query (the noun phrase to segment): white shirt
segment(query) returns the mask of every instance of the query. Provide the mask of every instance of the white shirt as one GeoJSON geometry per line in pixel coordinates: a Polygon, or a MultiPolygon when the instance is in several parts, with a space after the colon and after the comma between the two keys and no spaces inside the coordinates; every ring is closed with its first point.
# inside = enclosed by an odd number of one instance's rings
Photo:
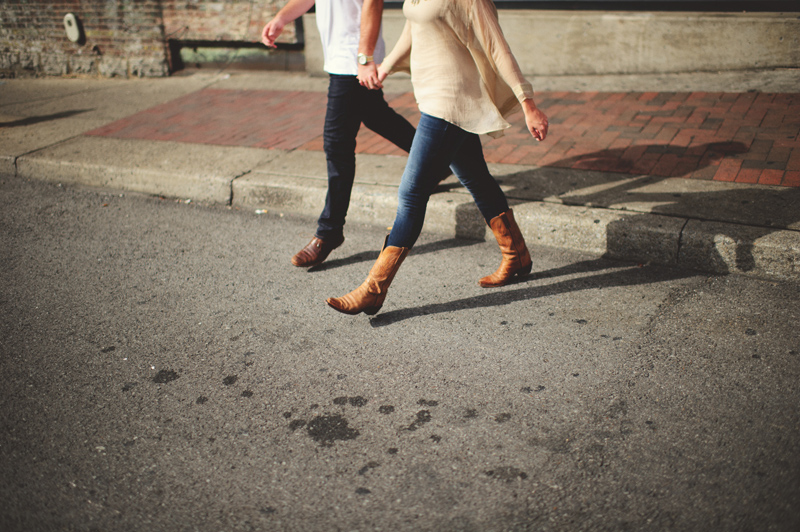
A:
{"type": "MultiPolygon", "coordinates": [[[[357,55],[360,35],[361,13],[363,0],[316,0],[316,21],[321,38],[324,61],[324,70],[329,73],[343,75],[358,75],[357,55]]],[[[385,50],[381,27],[373,54],[375,63],[379,64],[384,60],[385,50]]]]}

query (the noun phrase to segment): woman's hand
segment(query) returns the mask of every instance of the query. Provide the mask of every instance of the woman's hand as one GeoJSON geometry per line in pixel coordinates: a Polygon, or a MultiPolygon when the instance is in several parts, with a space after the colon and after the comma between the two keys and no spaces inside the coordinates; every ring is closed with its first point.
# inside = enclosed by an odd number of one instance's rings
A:
{"type": "Polygon", "coordinates": [[[544,141],[548,133],[549,123],[546,115],[539,109],[536,106],[532,99],[527,99],[522,102],[522,107],[525,117],[527,129],[537,141],[544,141]]]}
{"type": "Polygon", "coordinates": [[[383,82],[389,74],[383,67],[383,64],[379,65],[378,66],[377,74],[378,78],[378,81],[382,84],[383,82]]]}

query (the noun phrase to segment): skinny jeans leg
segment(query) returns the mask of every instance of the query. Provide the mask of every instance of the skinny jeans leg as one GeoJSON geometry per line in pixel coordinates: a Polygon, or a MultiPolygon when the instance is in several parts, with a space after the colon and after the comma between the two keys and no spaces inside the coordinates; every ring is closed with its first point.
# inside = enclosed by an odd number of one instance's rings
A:
{"type": "Polygon", "coordinates": [[[368,127],[406,151],[410,149],[415,130],[411,124],[388,106],[381,90],[368,90],[359,84],[356,76],[330,74],[327,108],[323,136],[323,143],[327,162],[328,184],[325,206],[318,220],[317,238],[341,238],[350,201],[356,166],[356,138],[362,121],[368,127]]]}
{"type": "Polygon", "coordinates": [[[487,221],[508,209],[505,195],[489,172],[484,159],[479,137],[443,120],[422,113],[398,192],[398,207],[396,217],[386,245],[412,248],[421,232],[429,198],[437,182],[437,177],[450,166],[464,186],[469,190],[484,217],[487,221]]]}

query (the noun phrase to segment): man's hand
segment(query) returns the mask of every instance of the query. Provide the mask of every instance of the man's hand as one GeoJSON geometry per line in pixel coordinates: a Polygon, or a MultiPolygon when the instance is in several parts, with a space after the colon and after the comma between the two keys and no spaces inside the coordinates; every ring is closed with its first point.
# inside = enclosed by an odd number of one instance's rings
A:
{"type": "Polygon", "coordinates": [[[262,43],[269,47],[276,48],[275,41],[281,33],[286,23],[279,17],[277,16],[266,24],[262,31],[261,38],[262,36],[262,43]]]}
{"type": "Polygon", "coordinates": [[[314,4],[316,0],[289,0],[286,4],[274,17],[271,21],[266,24],[261,33],[262,43],[268,47],[276,48],[275,42],[282,32],[286,24],[295,20],[308,11],[314,4]]]}
{"type": "Polygon", "coordinates": [[[360,84],[365,87],[372,90],[382,89],[382,79],[379,77],[378,70],[374,62],[371,62],[367,64],[358,66],[358,74],[357,76],[360,84]]]}

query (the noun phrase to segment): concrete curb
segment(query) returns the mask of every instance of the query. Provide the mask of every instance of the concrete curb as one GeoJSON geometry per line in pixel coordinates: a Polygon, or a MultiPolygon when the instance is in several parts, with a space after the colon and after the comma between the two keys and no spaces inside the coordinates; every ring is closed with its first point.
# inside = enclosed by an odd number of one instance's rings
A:
{"type": "MultiPolygon", "coordinates": [[[[324,154],[316,152],[288,152],[237,147],[217,147],[160,141],[129,141],[100,137],[77,137],[15,159],[15,171],[20,177],[72,183],[232,205],[244,209],[262,209],[276,213],[290,213],[315,219],[324,203],[327,185],[324,154]]],[[[529,243],[562,248],[623,260],[657,264],[712,273],[736,273],[772,280],[800,281],[800,231],[758,227],[724,222],[709,222],[687,217],[584,206],[573,206],[549,201],[510,198],[515,215],[529,243]]],[[[397,184],[405,164],[405,157],[361,155],[347,220],[386,228],[393,222],[397,204],[397,184]]],[[[432,195],[423,231],[448,237],[483,239],[492,237],[467,191],[457,188],[432,195]]]]}

